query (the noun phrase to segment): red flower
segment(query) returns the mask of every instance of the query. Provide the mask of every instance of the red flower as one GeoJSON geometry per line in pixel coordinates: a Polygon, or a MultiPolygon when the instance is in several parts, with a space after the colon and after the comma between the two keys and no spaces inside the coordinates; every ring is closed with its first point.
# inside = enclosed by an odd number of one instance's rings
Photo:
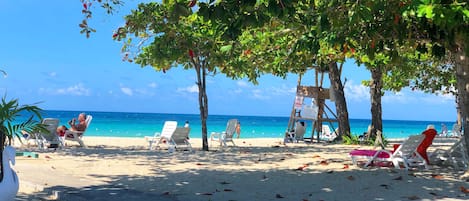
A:
{"type": "Polygon", "coordinates": [[[194,54],[193,50],[189,49],[188,53],[191,58],[195,57],[194,56],[194,54]]]}

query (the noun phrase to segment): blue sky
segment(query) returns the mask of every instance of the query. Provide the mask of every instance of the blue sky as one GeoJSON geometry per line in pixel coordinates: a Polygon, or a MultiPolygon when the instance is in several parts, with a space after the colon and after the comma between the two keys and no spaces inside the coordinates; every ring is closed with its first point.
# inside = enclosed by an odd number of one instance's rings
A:
{"type": "MultiPolygon", "coordinates": [[[[140,67],[139,65],[122,61],[121,44],[112,40],[113,31],[124,22],[122,16],[137,5],[135,1],[128,1],[125,6],[112,16],[106,15],[102,9],[94,9],[94,17],[90,23],[97,31],[88,39],[80,33],[78,25],[82,19],[80,0],[66,1],[61,0],[41,1],[17,0],[1,0],[0,5],[0,17],[3,21],[1,26],[0,67],[8,73],[8,77],[0,78],[0,93],[8,98],[18,98],[23,105],[39,102],[39,106],[44,109],[59,110],[141,112],[198,114],[198,97],[195,82],[196,78],[194,70],[172,69],[164,73],[155,71],[150,67],[140,67]]],[[[277,116],[289,116],[294,99],[297,80],[297,75],[289,75],[286,80],[268,75],[259,78],[259,85],[254,85],[245,80],[233,80],[226,78],[222,73],[208,78],[207,90],[209,102],[209,114],[277,116]]],[[[383,98],[383,119],[410,120],[431,120],[454,121],[456,117],[454,97],[431,95],[406,89],[398,93],[387,92],[383,98]]],[[[347,78],[345,89],[350,118],[371,118],[368,88],[360,85],[361,81],[370,77],[365,68],[356,66],[353,62],[347,62],[342,76],[347,78]]],[[[302,84],[306,85],[313,84],[314,75],[305,75],[302,84]]]]}

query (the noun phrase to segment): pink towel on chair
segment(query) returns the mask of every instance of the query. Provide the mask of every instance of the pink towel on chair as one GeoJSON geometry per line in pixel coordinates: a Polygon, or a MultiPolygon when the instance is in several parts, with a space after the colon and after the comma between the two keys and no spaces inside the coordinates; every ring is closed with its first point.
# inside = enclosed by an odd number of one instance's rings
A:
{"type": "MultiPolygon", "coordinates": [[[[353,156],[365,156],[372,157],[379,151],[377,150],[362,150],[358,149],[350,152],[350,155],[353,156]]],[[[381,152],[376,156],[379,158],[390,158],[391,156],[386,152],[381,152]]]]}

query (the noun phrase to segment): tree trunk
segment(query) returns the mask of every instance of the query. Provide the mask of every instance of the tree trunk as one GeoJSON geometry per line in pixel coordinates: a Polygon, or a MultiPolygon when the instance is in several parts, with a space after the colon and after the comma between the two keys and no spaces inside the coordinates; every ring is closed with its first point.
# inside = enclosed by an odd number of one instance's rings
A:
{"type": "Polygon", "coordinates": [[[206,122],[208,115],[208,98],[206,92],[206,68],[205,64],[200,64],[200,62],[194,62],[195,69],[197,73],[197,84],[199,91],[199,108],[201,121],[202,133],[202,145],[203,143],[202,149],[205,151],[209,151],[208,147],[207,128],[206,122]]]}
{"type": "Polygon", "coordinates": [[[337,63],[333,62],[329,64],[329,78],[331,82],[331,88],[333,89],[335,100],[336,109],[338,120],[339,135],[336,139],[340,141],[342,140],[342,136],[346,136],[350,137],[350,127],[347,107],[345,98],[344,91],[339,72],[337,63]]]}
{"type": "Polygon", "coordinates": [[[369,137],[376,137],[377,133],[377,131],[382,131],[378,133],[382,134],[383,130],[382,129],[382,104],[381,106],[382,90],[383,85],[382,82],[382,71],[381,67],[374,67],[376,68],[371,68],[371,74],[372,78],[370,86],[371,106],[371,112],[372,116],[371,123],[371,132],[369,137]]]}
{"type": "Polygon", "coordinates": [[[468,112],[469,106],[469,60],[464,51],[465,47],[463,46],[464,42],[460,42],[459,45],[454,52],[454,61],[456,69],[457,84],[458,94],[459,99],[458,100],[458,106],[462,114],[461,118],[462,126],[464,134],[463,137],[465,141],[466,146],[466,150],[469,150],[469,129],[468,118],[469,110],[468,112]]]}

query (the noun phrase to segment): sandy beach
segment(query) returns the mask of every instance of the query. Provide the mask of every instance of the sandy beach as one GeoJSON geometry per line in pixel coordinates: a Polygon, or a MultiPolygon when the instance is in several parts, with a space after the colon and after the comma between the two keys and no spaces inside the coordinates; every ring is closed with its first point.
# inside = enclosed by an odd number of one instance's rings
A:
{"type": "MultiPolygon", "coordinates": [[[[16,200],[63,200],[70,201],[141,200],[193,201],[224,200],[235,200],[239,201],[250,200],[322,200],[326,201],[335,200],[468,200],[469,194],[463,192],[460,188],[469,188],[468,181],[460,176],[464,173],[447,166],[432,165],[430,169],[403,170],[385,167],[362,168],[353,165],[348,154],[352,149],[373,147],[354,145],[340,145],[324,143],[292,143],[281,145],[282,139],[267,138],[247,139],[235,139],[236,147],[221,148],[216,145],[211,146],[209,152],[201,151],[201,138],[190,138],[195,151],[178,151],[171,153],[163,149],[150,151],[145,140],[140,138],[85,137],[86,148],[77,147],[78,143],[68,142],[68,147],[52,151],[40,151],[34,146],[19,146],[17,151],[33,151],[39,154],[39,158],[17,156],[15,169],[20,179],[20,189],[16,200]]],[[[443,142],[436,139],[429,152],[433,149],[447,147],[451,142],[443,142]]]]}

